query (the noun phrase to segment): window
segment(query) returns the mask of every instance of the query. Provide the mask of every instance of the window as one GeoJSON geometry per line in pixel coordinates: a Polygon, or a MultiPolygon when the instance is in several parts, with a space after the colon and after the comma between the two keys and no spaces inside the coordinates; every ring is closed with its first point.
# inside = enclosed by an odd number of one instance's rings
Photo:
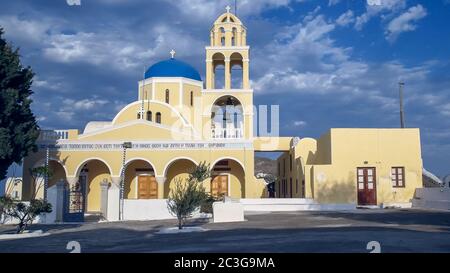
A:
{"type": "Polygon", "coordinates": [[[404,167],[392,167],[391,172],[392,187],[405,187],[405,180],[404,167]]]}
{"type": "Polygon", "coordinates": [[[148,121],[152,121],[152,112],[151,111],[147,111],[147,119],[148,121]]]}
{"type": "Polygon", "coordinates": [[[156,114],[156,123],[162,124],[161,123],[161,113],[159,112],[157,113],[156,114]]]}
{"type": "Polygon", "coordinates": [[[286,159],[283,159],[283,177],[287,176],[286,175],[286,159]]]}
{"type": "Polygon", "coordinates": [[[137,119],[141,119],[141,113],[139,111],[137,114],[137,119]]]}
{"type": "Polygon", "coordinates": [[[190,105],[193,106],[194,102],[194,95],[192,90],[190,93],[190,105]]]}
{"type": "Polygon", "coordinates": [[[296,192],[298,195],[298,190],[299,186],[298,183],[298,179],[296,179],[296,192]]]}
{"type": "Polygon", "coordinates": [[[168,105],[170,102],[170,91],[167,89],[166,88],[165,95],[165,101],[168,105]]]}

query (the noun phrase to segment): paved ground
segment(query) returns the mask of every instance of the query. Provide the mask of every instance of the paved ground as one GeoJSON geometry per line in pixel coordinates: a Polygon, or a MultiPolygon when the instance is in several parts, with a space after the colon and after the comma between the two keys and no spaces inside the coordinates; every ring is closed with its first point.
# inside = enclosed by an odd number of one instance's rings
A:
{"type": "MultiPolygon", "coordinates": [[[[190,222],[191,225],[201,226],[209,231],[185,234],[156,234],[160,229],[176,225],[174,221],[159,221],[108,223],[89,223],[81,225],[35,225],[32,229],[41,229],[52,234],[46,237],[0,241],[0,252],[68,252],[66,248],[67,242],[75,240],[81,244],[82,252],[324,252],[328,253],[343,252],[369,252],[366,248],[368,241],[378,241],[381,245],[381,252],[450,252],[450,212],[442,211],[407,210],[359,210],[350,212],[296,212],[288,213],[250,214],[246,215],[247,222],[236,223],[216,224],[205,222],[190,222]]],[[[12,229],[12,227],[0,227],[0,234],[12,229]]]]}

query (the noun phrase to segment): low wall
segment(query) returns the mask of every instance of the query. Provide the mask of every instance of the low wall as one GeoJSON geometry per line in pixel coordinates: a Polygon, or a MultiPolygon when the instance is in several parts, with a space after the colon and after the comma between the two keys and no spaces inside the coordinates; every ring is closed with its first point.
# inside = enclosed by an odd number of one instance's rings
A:
{"type": "Polygon", "coordinates": [[[412,201],[412,206],[415,208],[433,209],[446,210],[450,210],[450,188],[417,188],[414,197],[412,201]]]}
{"type": "MultiPolygon", "coordinates": [[[[124,202],[124,210],[123,212],[124,220],[155,220],[176,219],[176,216],[171,215],[167,207],[167,199],[158,199],[142,200],[125,199],[124,202]]],[[[193,218],[209,218],[211,215],[198,212],[193,214],[193,218]]]]}

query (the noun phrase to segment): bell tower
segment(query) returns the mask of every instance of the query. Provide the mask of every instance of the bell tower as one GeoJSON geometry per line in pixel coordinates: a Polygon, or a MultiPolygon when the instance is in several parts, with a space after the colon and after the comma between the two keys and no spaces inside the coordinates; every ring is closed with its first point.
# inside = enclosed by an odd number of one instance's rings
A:
{"type": "Polygon", "coordinates": [[[225,13],[220,16],[215,22],[210,32],[210,46],[206,47],[206,89],[223,89],[227,90],[234,89],[243,89],[250,90],[249,77],[249,48],[246,41],[247,30],[238,17],[230,12],[231,7],[227,6],[225,13]],[[217,81],[223,79],[222,85],[217,81]],[[224,73],[222,76],[220,73],[224,73]]]}

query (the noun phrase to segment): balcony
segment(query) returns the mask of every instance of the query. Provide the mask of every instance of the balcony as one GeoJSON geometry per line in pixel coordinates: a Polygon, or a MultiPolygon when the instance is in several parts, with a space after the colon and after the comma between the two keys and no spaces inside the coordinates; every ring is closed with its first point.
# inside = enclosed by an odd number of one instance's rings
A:
{"type": "Polygon", "coordinates": [[[243,129],[241,128],[215,128],[213,129],[212,130],[212,138],[217,139],[239,139],[244,137],[243,134],[243,129]]]}
{"type": "Polygon", "coordinates": [[[40,133],[40,137],[39,135],[38,141],[47,142],[51,141],[54,142],[60,140],[67,140],[76,137],[78,134],[77,130],[41,130],[40,133]]]}

